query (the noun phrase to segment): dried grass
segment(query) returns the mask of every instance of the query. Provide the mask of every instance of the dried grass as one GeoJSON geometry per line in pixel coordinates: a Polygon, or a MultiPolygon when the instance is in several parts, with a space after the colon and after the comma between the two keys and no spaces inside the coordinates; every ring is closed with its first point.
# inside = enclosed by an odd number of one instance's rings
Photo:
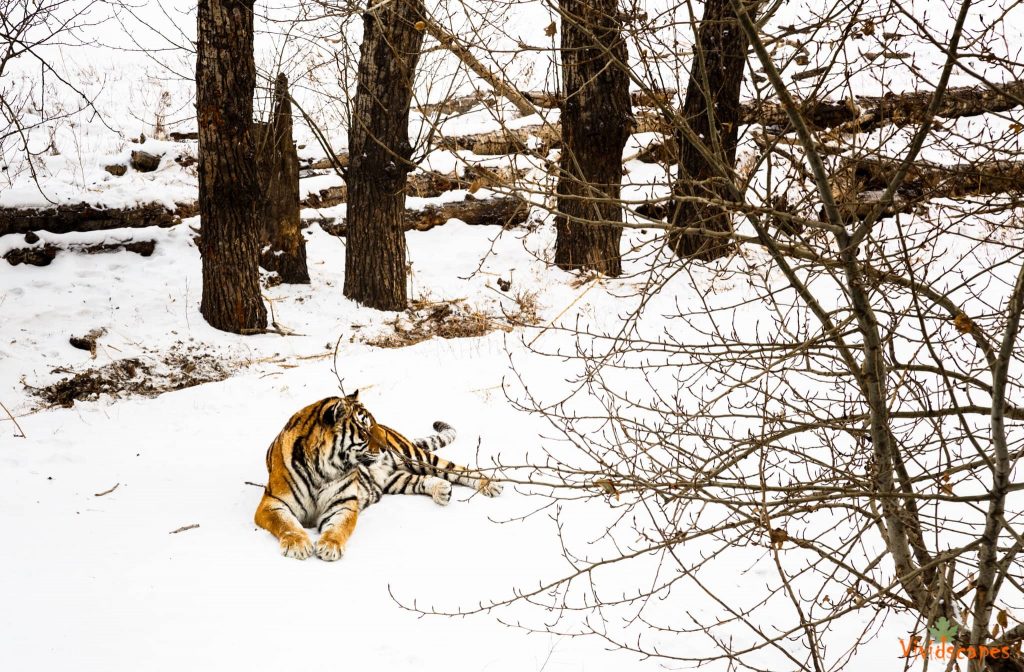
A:
{"type": "Polygon", "coordinates": [[[405,347],[436,337],[448,339],[480,337],[497,330],[509,332],[516,326],[536,323],[538,306],[535,293],[527,293],[515,297],[518,307],[516,312],[499,315],[488,314],[470,306],[463,301],[443,302],[413,301],[408,310],[396,315],[390,326],[392,330],[369,339],[367,343],[376,347],[389,348],[405,347]]]}
{"type": "Polygon", "coordinates": [[[93,401],[105,394],[118,399],[134,396],[152,397],[167,392],[226,379],[231,373],[223,360],[209,353],[201,352],[194,346],[188,347],[177,343],[168,353],[148,361],[137,358],[123,358],[99,367],[93,367],[77,372],[61,368],[54,371],[73,374],[48,385],[37,387],[22,382],[26,389],[48,405],[71,406],[77,401],[93,401]]]}

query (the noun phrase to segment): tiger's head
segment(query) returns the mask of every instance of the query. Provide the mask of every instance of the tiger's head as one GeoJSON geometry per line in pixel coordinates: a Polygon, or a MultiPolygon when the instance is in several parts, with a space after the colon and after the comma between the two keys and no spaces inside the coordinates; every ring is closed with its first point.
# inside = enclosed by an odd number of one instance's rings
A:
{"type": "Polygon", "coordinates": [[[335,397],[322,411],[324,424],[332,427],[334,436],[334,449],[340,456],[351,464],[369,465],[378,460],[383,443],[380,439],[380,430],[375,419],[358,399],[358,391],[344,397],[335,397]]]}

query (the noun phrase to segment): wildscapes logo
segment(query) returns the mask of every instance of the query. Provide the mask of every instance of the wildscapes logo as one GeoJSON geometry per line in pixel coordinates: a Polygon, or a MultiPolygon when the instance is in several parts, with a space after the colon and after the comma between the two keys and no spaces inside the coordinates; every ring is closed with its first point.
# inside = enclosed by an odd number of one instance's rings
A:
{"type": "Polygon", "coordinates": [[[977,646],[963,646],[952,644],[953,639],[958,631],[958,625],[949,622],[945,617],[939,617],[928,630],[930,637],[923,639],[915,634],[909,640],[899,639],[903,658],[914,658],[941,660],[968,659],[987,659],[1007,658],[1019,653],[1019,644],[1013,647],[1009,646],[993,647],[983,645],[977,646]]]}

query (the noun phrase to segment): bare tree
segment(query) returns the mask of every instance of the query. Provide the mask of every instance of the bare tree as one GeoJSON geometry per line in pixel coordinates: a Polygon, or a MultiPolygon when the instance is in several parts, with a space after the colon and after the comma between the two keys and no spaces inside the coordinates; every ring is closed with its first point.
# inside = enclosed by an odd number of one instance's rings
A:
{"type": "Polygon", "coordinates": [[[200,0],[198,11],[198,49],[196,74],[199,139],[199,199],[202,227],[200,243],[203,277],[201,312],[212,327],[238,333],[254,333],[266,329],[267,317],[259,286],[258,252],[259,234],[256,218],[256,205],[259,200],[253,132],[253,96],[255,84],[255,68],[253,56],[253,0],[200,0]]]}
{"type": "Polygon", "coordinates": [[[38,180],[36,161],[40,155],[58,152],[53,141],[53,130],[56,125],[86,110],[103,118],[86,93],[54,65],[60,60],[58,49],[83,45],[83,31],[101,25],[105,19],[97,10],[99,1],[45,0],[36,3],[25,0],[0,0],[0,163],[2,167],[2,179],[10,184],[23,171],[27,171],[43,193],[38,180]],[[62,103],[53,108],[46,104],[47,83],[55,91],[69,91],[76,104],[65,107],[62,103]],[[43,128],[50,128],[51,134],[49,145],[33,141],[33,135],[43,128]]]}
{"type": "MultiPolygon", "coordinates": [[[[740,27],[731,0],[708,0],[704,4],[703,14],[696,29],[697,38],[682,113],[684,123],[677,132],[679,156],[674,208],[670,221],[682,227],[724,233],[733,231],[730,212],[716,203],[729,196],[719,166],[724,165],[731,171],[735,163],[741,113],[740,96],[747,55],[748,39],[740,27]]],[[[677,255],[710,260],[727,254],[731,247],[721,238],[709,237],[697,232],[678,232],[670,236],[670,243],[677,255]]],[[[761,3],[757,0],[746,4],[752,9],[761,3]]]]}
{"type": "MultiPolygon", "coordinates": [[[[541,630],[599,637],[616,647],[679,664],[720,664],[727,669],[841,670],[869,642],[907,669],[927,657],[937,669],[1020,670],[1024,629],[1017,616],[1024,603],[1024,512],[1011,474],[1024,453],[1020,321],[1024,300],[1016,134],[1024,98],[973,70],[974,59],[999,60],[1005,80],[1019,81],[1024,67],[1011,52],[993,52],[1009,25],[973,14],[968,0],[931,25],[909,6],[893,3],[866,15],[861,3],[834,6],[795,25],[758,24],[749,2],[716,3],[728,22],[709,45],[697,30],[692,77],[713,121],[722,122],[723,81],[700,69],[729,52],[742,61],[749,46],[758,65],[756,84],[772,101],[745,107],[765,113],[731,117],[750,124],[738,167],[735,128],[720,127],[661,102],[657,109],[670,128],[696,131],[688,140],[706,163],[700,178],[670,196],[704,215],[665,223],[663,236],[637,239],[633,263],[650,271],[627,324],[604,328],[567,320],[576,348],[538,343],[537,354],[568,362],[574,372],[561,393],[526,376],[511,399],[548,420],[559,442],[545,441],[543,460],[503,465],[507,478],[544,500],[541,510],[554,516],[571,569],[562,576],[468,611],[532,602],[545,608],[541,630]],[[924,71],[905,65],[917,91],[860,108],[849,93],[851,71],[867,82],[876,61],[901,60],[894,25],[911,27],[939,65],[924,71]],[[952,73],[970,78],[980,95],[946,95],[952,73]],[[795,97],[795,80],[816,96],[839,92],[833,107],[795,97]],[[590,535],[601,506],[576,510],[587,499],[604,500],[607,522],[590,535]],[[874,56],[843,62],[847,39],[874,56]],[[949,163],[921,161],[922,148],[941,149],[949,163]],[[826,40],[838,46],[812,64],[811,48],[826,40]],[[725,249],[738,251],[709,269],[699,261],[725,249]],[[693,234],[694,246],[677,258],[681,236],[693,234]],[[736,589],[736,566],[756,577],[736,589]],[[960,126],[958,115],[994,113],[960,126]],[[746,45],[731,52],[720,45],[726,37],[746,45]],[[983,25],[968,41],[965,25],[983,25]]],[[[674,23],[641,36],[667,50],[678,36],[674,23]]],[[[645,62],[630,69],[631,80],[649,97],[656,94],[645,62]]],[[[622,227],[659,225],[639,213],[622,227]]],[[[887,71],[875,82],[885,91],[887,71]]]]}
{"type": "Polygon", "coordinates": [[[586,1],[563,0],[558,4],[562,22],[561,55],[565,94],[562,106],[561,125],[562,150],[559,173],[556,224],[557,234],[555,263],[565,270],[588,269],[616,277],[622,272],[620,250],[622,210],[619,200],[622,171],[622,152],[633,123],[629,90],[626,43],[623,38],[617,0],[586,1]]]}
{"type": "Polygon", "coordinates": [[[412,170],[412,147],[409,141],[409,115],[416,69],[423,40],[423,0],[372,0],[364,16],[364,34],[359,63],[357,83],[349,132],[348,207],[345,295],[365,305],[382,310],[404,310],[407,304],[406,285],[406,249],[403,226],[406,175],[412,170]]]}

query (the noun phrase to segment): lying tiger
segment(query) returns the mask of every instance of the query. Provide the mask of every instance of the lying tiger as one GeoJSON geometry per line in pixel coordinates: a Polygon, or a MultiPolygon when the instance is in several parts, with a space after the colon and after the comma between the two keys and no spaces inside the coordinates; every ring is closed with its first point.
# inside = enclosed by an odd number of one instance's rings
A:
{"type": "Polygon", "coordinates": [[[438,505],[448,505],[452,483],[473,487],[487,497],[497,496],[503,488],[480,473],[439,458],[433,451],[452,442],[455,437],[455,430],[441,421],[434,424],[436,435],[411,441],[392,429],[378,424],[360,402],[357,392],[345,397],[329,397],[308,406],[295,413],[268,449],[266,457],[269,479],[255,515],[255,523],[278,537],[284,556],[306,560],[315,550],[304,527],[317,526],[320,536],[315,546],[316,556],[330,562],[340,558],[354,529],[359,511],[378,501],[383,494],[429,494],[438,505]]]}

